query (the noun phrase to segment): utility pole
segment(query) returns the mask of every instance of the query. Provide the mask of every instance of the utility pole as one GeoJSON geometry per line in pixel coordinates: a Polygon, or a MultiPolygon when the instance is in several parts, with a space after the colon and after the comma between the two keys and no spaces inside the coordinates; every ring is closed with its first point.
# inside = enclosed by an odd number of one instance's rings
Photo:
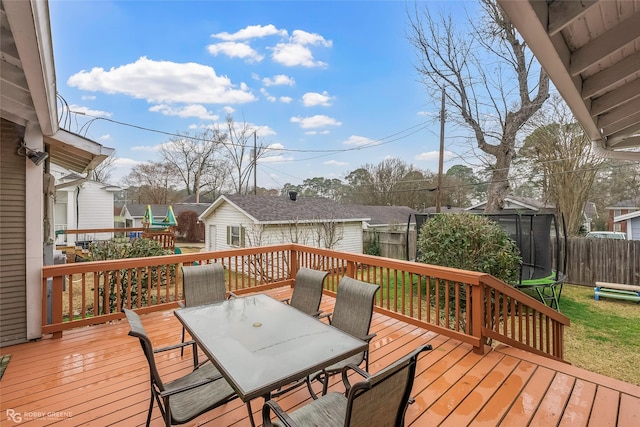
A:
{"type": "Polygon", "coordinates": [[[253,163],[254,173],[254,195],[257,195],[257,152],[256,147],[257,149],[257,144],[256,139],[257,141],[256,131],[254,131],[254,142],[253,155],[253,159],[254,165],[253,163]]]}
{"type": "Polygon", "coordinates": [[[436,201],[436,205],[435,207],[436,213],[440,213],[441,211],[442,186],[443,170],[444,141],[445,115],[445,91],[443,88],[442,95],[442,101],[440,117],[440,136],[439,159],[439,164],[437,186],[436,201]]]}

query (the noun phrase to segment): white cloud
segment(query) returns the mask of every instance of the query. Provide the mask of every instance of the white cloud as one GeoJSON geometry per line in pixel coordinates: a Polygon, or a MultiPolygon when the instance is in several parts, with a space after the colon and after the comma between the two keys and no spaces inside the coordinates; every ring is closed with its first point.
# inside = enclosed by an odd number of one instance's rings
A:
{"type": "Polygon", "coordinates": [[[323,162],[323,164],[333,166],[346,166],[350,163],[341,161],[333,160],[328,160],[330,161],[323,162]]]}
{"type": "Polygon", "coordinates": [[[271,78],[266,77],[262,79],[262,83],[267,87],[272,86],[284,85],[289,86],[295,86],[295,80],[291,77],[282,74],[280,75],[276,75],[271,78]]]}
{"type": "Polygon", "coordinates": [[[249,45],[245,43],[227,42],[212,44],[206,47],[210,53],[215,56],[222,54],[232,58],[240,58],[245,59],[249,62],[259,62],[263,60],[264,56],[260,54],[249,45]]]}
{"type": "Polygon", "coordinates": [[[348,145],[356,146],[371,145],[375,145],[379,144],[379,142],[366,137],[359,136],[355,135],[351,135],[347,140],[343,141],[343,144],[348,145]]]}
{"type": "Polygon", "coordinates": [[[151,146],[134,146],[130,148],[130,150],[135,151],[154,152],[159,152],[162,145],[163,144],[157,144],[159,145],[151,146]]]}
{"type": "Polygon", "coordinates": [[[149,111],[154,112],[159,112],[164,115],[169,116],[175,116],[183,118],[196,117],[205,120],[217,121],[220,116],[206,110],[204,106],[197,104],[189,105],[181,107],[174,107],[170,105],[160,104],[149,108],[149,111]]]}
{"type": "Polygon", "coordinates": [[[234,108],[229,106],[225,106],[223,109],[226,114],[231,114],[235,112],[235,110],[234,108]]]}
{"type": "Polygon", "coordinates": [[[270,102],[276,102],[276,97],[269,94],[267,90],[263,88],[261,88],[260,91],[263,96],[270,102]]]}
{"type": "MultiPolygon", "coordinates": [[[[416,160],[438,160],[439,158],[439,151],[432,151],[428,152],[424,152],[417,155],[415,157],[416,160]]],[[[443,155],[443,159],[450,159],[454,157],[456,155],[452,152],[450,151],[444,151],[443,155]]]]}
{"type": "Polygon", "coordinates": [[[96,98],[96,96],[90,95],[84,95],[80,98],[83,100],[95,100],[96,98]]]}
{"type": "Polygon", "coordinates": [[[316,135],[319,133],[316,131],[307,131],[303,133],[306,135],[316,135]]]}
{"type": "Polygon", "coordinates": [[[309,33],[305,31],[301,30],[294,30],[291,39],[293,43],[304,45],[319,45],[327,47],[332,47],[332,41],[326,39],[318,34],[314,33],[309,33]]]}
{"type": "Polygon", "coordinates": [[[105,134],[105,135],[100,136],[98,139],[102,141],[106,141],[111,139],[111,136],[109,134],[105,134]]]}
{"type": "Polygon", "coordinates": [[[99,110],[94,110],[87,107],[81,106],[74,104],[69,105],[69,110],[74,113],[78,113],[84,115],[92,117],[111,117],[112,113],[99,110]]]}
{"type": "Polygon", "coordinates": [[[291,117],[289,122],[295,123],[299,123],[301,128],[306,129],[310,129],[323,127],[328,126],[341,126],[342,123],[333,118],[329,117],[325,115],[315,115],[310,117],[291,117]]]}
{"type": "Polygon", "coordinates": [[[284,37],[288,35],[288,31],[277,29],[274,25],[270,24],[265,26],[257,25],[248,26],[245,28],[240,30],[235,33],[221,32],[223,33],[212,34],[211,37],[227,41],[246,40],[276,35],[284,37]]]}
{"type": "Polygon", "coordinates": [[[228,103],[245,103],[255,101],[255,97],[248,89],[245,83],[241,83],[238,90],[228,77],[217,76],[215,70],[211,67],[195,63],[178,63],[167,61],[154,61],[142,56],[135,62],[106,70],[100,67],[93,68],[90,72],[83,70],[70,77],[67,82],[70,86],[89,91],[100,91],[110,94],[123,94],[139,99],[144,99],[151,103],[219,104],[228,103]]]}
{"type": "Polygon", "coordinates": [[[312,92],[305,93],[302,98],[303,105],[308,107],[313,106],[332,106],[331,101],[333,98],[329,96],[327,90],[322,93],[318,93],[312,92]]]}
{"type": "Polygon", "coordinates": [[[272,59],[276,62],[286,66],[301,66],[309,68],[318,67],[325,67],[328,65],[321,61],[315,61],[310,49],[305,46],[299,44],[285,43],[278,43],[273,49],[272,59]]]}
{"type": "Polygon", "coordinates": [[[279,98],[280,102],[287,104],[291,103],[294,100],[290,97],[286,96],[283,96],[279,98]]]}
{"type": "Polygon", "coordinates": [[[279,163],[290,162],[294,160],[294,158],[290,156],[277,155],[275,156],[265,156],[258,159],[258,163],[279,163]]]}

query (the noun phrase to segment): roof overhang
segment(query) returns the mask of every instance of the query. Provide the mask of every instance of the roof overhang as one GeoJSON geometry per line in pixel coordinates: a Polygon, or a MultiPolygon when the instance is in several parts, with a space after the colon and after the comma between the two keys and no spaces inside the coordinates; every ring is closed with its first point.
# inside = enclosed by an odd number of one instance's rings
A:
{"type": "Polygon", "coordinates": [[[605,157],[640,161],[640,11],[640,2],[636,0],[547,0],[497,0],[500,5],[539,61],[593,143],[596,154],[605,157]]]}
{"type": "Polygon", "coordinates": [[[1,43],[0,68],[0,109],[1,117],[23,127],[32,124],[37,124],[44,137],[44,142],[52,162],[72,171],[83,172],[93,169],[115,151],[105,146],[60,128],[58,124],[56,81],[52,41],[50,27],[48,2],[39,0],[0,0],[0,39],[1,43]]]}

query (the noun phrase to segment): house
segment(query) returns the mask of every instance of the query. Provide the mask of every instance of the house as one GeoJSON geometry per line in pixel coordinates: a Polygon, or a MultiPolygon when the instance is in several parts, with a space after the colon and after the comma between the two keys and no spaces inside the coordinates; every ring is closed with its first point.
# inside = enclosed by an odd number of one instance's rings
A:
{"type": "Polygon", "coordinates": [[[54,239],[54,217],[53,200],[55,192],[55,180],[50,171],[51,164],[56,164],[75,173],[86,175],[111,154],[113,150],[81,136],[60,128],[58,121],[59,117],[48,3],[34,0],[14,1],[1,0],[1,35],[0,146],[0,197],[2,201],[0,209],[0,232],[2,267],[0,278],[0,347],[42,337],[42,267],[53,263],[54,239]]]}
{"type": "MultiPolygon", "coordinates": [[[[503,211],[506,211],[514,213],[555,213],[555,206],[533,199],[510,195],[505,197],[503,211]]],[[[482,201],[465,209],[474,213],[483,212],[488,201],[482,201]]]]}
{"type": "MultiPolygon", "coordinates": [[[[170,205],[162,204],[153,204],[149,205],[153,214],[154,218],[164,218],[167,213],[169,206],[171,206],[176,217],[179,217],[182,212],[191,211],[195,212],[198,215],[202,214],[211,203],[178,203],[170,205]]],[[[143,227],[142,220],[146,211],[147,204],[135,204],[124,204],[121,210],[120,215],[123,219],[126,228],[138,228],[143,227]]]]}
{"type": "MultiPolygon", "coordinates": [[[[56,177],[54,209],[54,227],[56,232],[69,229],[75,230],[86,229],[106,229],[114,227],[114,217],[113,213],[114,199],[114,193],[121,191],[120,187],[94,181],[86,177],[63,170],[59,167],[52,165],[51,170],[52,175],[56,177]]],[[[78,241],[87,240],[106,240],[113,237],[113,233],[94,233],[90,235],[76,234],[56,234],[56,244],[72,246],[78,241]]]]}
{"type": "Polygon", "coordinates": [[[233,248],[272,245],[286,243],[296,243],[354,253],[363,253],[363,223],[371,219],[358,209],[323,198],[299,198],[291,191],[290,197],[247,195],[222,195],[202,213],[199,218],[205,225],[205,244],[208,251],[233,248]]]}
{"type": "Polygon", "coordinates": [[[614,225],[620,225],[621,231],[625,232],[628,240],[640,240],[640,210],[636,210],[613,218],[614,225]]]}
{"type": "Polygon", "coordinates": [[[608,230],[611,231],[627,232],[627,221],[615,221],[615,218],[640,210],[640,200],[636,199],[631,199],[618,202],[615,205],[606,207],[608,211],[608,230]]]}

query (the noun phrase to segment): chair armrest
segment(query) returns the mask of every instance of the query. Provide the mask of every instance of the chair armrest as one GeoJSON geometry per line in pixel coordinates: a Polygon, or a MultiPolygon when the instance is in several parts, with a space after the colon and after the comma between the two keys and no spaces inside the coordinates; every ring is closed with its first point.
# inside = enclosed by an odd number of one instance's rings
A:
{"type": "Polygon", "coordinates": [[[228,299],[234,298],[238,298],[238,295],[231,291],[228,292],[229,294],[227,298],[228,299]]]}
{"type": "Polygon", "coordinates": [[[349,391],[351,387],[351,384],[348,379],[348,370],[352,370],[361,376],[365,379],[370,378],[371,375],[367,372],[354,364],[347,364],[342,370],[342,380],[345,387],[345,395],[348,395],[349,391]]]}
{"type": "Polygon", "coordinates": [[[323,312],[323,310],[319,310],[314,313],[310,314],[313,317],[315,317],[319,319],[323,312]]]}
{"type": "Polygon", "coordinates": [[[372,334],[370,334],[362,338],[363,341],[369,342],[378,334],[374,333],[372,334]]]}
{"type": "Polygon", "coordinates": [[[263,419],[263,427],[273,427],[270,416],[271,410],[285,426],[290,427],[296,427],[298,426],[288,415],[280,406],[278,403],[272,400],[269,400],[264,403],[262,411],[263,419]]]}
{"type": "Polygon", "coordinates": [[[282,302],[286,304],[290,304],[290,298],[285,298],[287,299],[281,299],[280,302],[282,302]]]}
{"type": "Polygon", "coordinates": [[[332,322],[331,317],[333,313],[326,313],[318,316],[318,318],[319,320],[324,318],[328,318],[329,324],[333,323],[332,322]]]}
{"type": "Polygon", "coordinates": [[[161,348],[157,348],[153,350],[153,353],[158,353],[166,351],[172,350],[191,345],[194,346],[194,350],[196,345],[195,341],[191,340],[181,343],[161,348]]]}
{"type": "Polygon", "coordinates": [[[178,300],[177,303],[180,309],[181,308],[185,308],[185,304],[180,300],[178,300]]]}
{"type": "Polygon", "coordinates": [[[165,390],[159,393],[161,397],[165,397],[169,396],[199,387],[216,381],[222,379],[222,376],[219,374],[210,378],[205,378],[192,384],[180,387],[173,387],[165,385],[165,390]]]}

